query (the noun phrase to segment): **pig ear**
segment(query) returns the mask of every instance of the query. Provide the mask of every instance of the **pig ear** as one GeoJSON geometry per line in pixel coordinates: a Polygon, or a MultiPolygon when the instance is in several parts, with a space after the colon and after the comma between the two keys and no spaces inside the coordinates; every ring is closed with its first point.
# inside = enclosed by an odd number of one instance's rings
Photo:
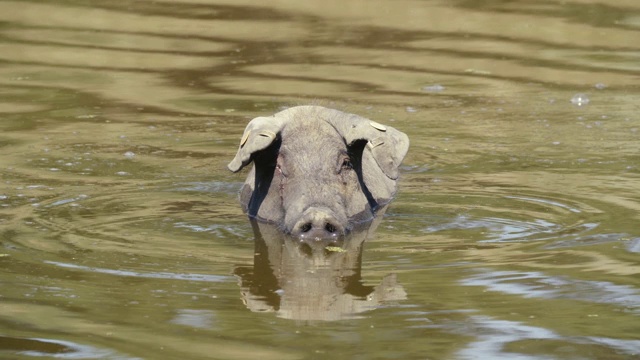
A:
{"type": "Polygon", "coordinates": [[[229,170],[236,172],[240,170],[245,166],[251,162],[251,155],[256,152],[263,150],[270,146],[276,139],[284,123],[284,119],[277,117],[257,117],[250,121],[245,130],[241,139],[238,150],[234,158],[228,165],[229,170]]]}
{"type": "Polygon", "coordinates": [[[389,126],[386,126],[356,115],[351,114],[339,113],[343,116],[334,116],[327,120],[341,133],[348,145],[360,140],[367,140],[366,146],[377,164],[385,175],[392,180],[396,180],[399,174],[398,169],[408,150],[409,146],[409,140],[407,135],[389,126]]]}

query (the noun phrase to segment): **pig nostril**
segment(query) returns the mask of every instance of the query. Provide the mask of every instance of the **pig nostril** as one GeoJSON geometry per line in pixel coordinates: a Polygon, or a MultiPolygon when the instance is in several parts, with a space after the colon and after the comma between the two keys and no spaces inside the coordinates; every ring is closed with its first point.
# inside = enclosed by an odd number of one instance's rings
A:
{"type": "Polygon", "coordinates": [[[325,230],[330,233],[332,234],[336,232],[337,229],[336,228],[333,224],[327,223],[325,225],[325,230]]]}
{"type": "Polygon", "coordinates": [[[312,229],[312,225],[311,223],[308,223],[304,224],[301,228],[301,232],[304,233],[308,232],[312,229]]]}

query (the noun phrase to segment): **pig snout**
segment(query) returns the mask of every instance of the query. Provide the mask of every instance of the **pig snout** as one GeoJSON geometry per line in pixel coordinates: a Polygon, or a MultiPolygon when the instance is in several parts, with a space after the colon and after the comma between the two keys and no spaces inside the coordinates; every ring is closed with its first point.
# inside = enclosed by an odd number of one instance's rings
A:
{"type": "Polygon", "coordinates": [[[310,207],[305,211],[292,228],[291,234],[303,241],[327,241],[336,240],[345,235],[346,229],[335,213],[330,209],[322,207],[310,207]]]}

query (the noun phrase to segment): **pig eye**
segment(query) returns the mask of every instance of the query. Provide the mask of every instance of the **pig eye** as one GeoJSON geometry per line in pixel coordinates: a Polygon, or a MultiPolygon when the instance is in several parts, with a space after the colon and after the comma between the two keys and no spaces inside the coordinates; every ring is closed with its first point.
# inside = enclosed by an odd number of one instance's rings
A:
{"type": "Polygon", "coordinates": [[[336,167],[336,173],[339,174],[343,173],[343,171],[348,172],[348,171],[353,169],[353,165],[352,160],[348,153],[346,151],[338,155],[338,157],[336,167]]]}
{"type": "Polygon", "coordinates": [[[275,165],[276,171],[278,171],[282,176],[287,177],[288,177],[288,175],[287,170],[286,172],[283,162],[284,164],[284,156],[281,152],[277,157],[276,162],[276,167],[275,165]]]}
{"type": "Polygon", "coordinates": [[[348,158],[344,158],[341,166],[341,170],[349,170],[353,169],[353,165],[350,159],[348,158]]]}
{"type": "Polygon", "coordinates": [[[287,173],[284,171],[283,170],[281,165],[279,164],[276,165],[276,170],[284,177],[288,177],[287,173]]]}

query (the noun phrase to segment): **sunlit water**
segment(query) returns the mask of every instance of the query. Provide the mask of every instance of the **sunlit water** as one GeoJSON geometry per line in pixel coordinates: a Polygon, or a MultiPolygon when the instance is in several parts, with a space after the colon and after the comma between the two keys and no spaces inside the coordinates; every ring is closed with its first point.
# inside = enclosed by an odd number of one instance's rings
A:
{"type": "Polygon", "coordinates": [[[0,1],[0,359],[325,359],[631,359],[640,357],[640,99],[640,5],[633,1],[484,1],[290,1],[96,2],[80,1],[0,1]],[[363,115],[408,133],[412,146],[401,170],[400,191],[376,229],[326,257],[310,257],[291,244],[259,241],[236,200],[243,177],[226,171],[247,121],[291,105],[318,103],[363,115]]]}

